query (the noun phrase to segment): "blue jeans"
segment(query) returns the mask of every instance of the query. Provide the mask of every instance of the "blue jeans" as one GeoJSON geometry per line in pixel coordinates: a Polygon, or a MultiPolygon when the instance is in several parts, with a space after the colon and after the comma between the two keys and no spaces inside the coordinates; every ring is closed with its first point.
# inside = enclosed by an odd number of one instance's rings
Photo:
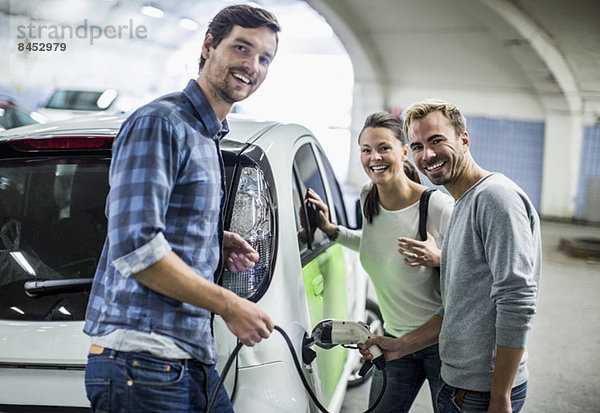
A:
{"type": "MultiPolygon", "coordinates": [[[[408,412],[416,397],[423,383],[427,378],[431,393],[433,410],[437,413],[435,401],[440,382],[440,362],[438,346],[437,344],[398,359],[386,362],[387,384],[384,395],[374,412],[394,412],[399,413],[408,412]]],[[[371,384],[369,400],[369,407],[373,404],[379,395],[383,382],[383,376],[381,371],[375,370],[371,384]]]]}
{"type": "MultiPolygon", "coordinates": [[[[486,413],[488,409],[491,394],[487,393],[465,391],[460,403],[459,390],[449,385],[442,380],[442,381],[437,401],[438,405],[438,409],[440,413],[455,413],[459,412],[472,413],[486,413]]],[[[525,402],[527,390],[527,382],[513,388],[511,392],[511,405],[513,413],[517,413],[522,409],[525,402]]]]}
{"type": "MultiPolygon", "coordinates": [[[[218,383],[219,377],[213,365],[207,365],[191,360],[167,360],[140,353],[120,352],[106,348],[101,354],[89,354],[85,375],[86,392],[94,412],[204,412],[218,383]]],[[[221,388],[213,412],[234,412],[224,388],[221,388]]]]}

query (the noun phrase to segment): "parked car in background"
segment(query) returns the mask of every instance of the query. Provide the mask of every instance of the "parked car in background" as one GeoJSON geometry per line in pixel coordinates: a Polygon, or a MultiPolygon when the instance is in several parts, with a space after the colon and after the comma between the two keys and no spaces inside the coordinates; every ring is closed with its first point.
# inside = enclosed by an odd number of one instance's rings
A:
{"type": "Polygon", "coordinates": [[[88,115],[99,112],[111,115],[127,113],[144,103],[143,100],[121,93],[114,89],[108,88],[109,89],[94,90],[57,89],[51,95],[45,104],[38,108],[38,112],[51,121],[68,119],[79,116],[88,115]]]}
{"type": "Polygon", "coordinates": [[[38,113],[29,111],[19,105],[9,98],[4,98],[0,97],[0,131],[17,127],[34,124],[43,123],[47,119],[38,113]]]}
{"type": "MultiPolygon", "coordinates": [[[[44,128],[32,126],[0,134],[0,344],[0,411],[44,411],[52,406],[63,406],[64,411],[85,411],[88,405],[84,387],[84,371],[89,342],[82,330],[89,290],[106,233],[107,225],[104,211],[112,143],[124,117],[93,116],[49,124],[44,128]]],[[[348,380],[353,380],[360,356],[359,352],[338,346],[329,350],[316,348],[317,356],[313,362],[302,358],[303,339],[320,320],[327,318],[365,320],[367,277],[360,265],[357,254],[332,242],[317,228],[302,198],[310,186],[328,203],[334,223],[349,225],[342,193],[329,163],[317,140],[310,131],[299,125],[230,119],[230,134],[220,143],[225,165],[228,199],[224,213],[226,228],[240,234],[260,252],[260,259],[255,268],[235,275],[225,270],[218,281],[239,295],[258,303],[290,337],[302,365],[302,373],[322,403],[332,412],[340,411],[348,380]]],[[[242,347],[225,382],[236,412],[317,412],[304,389],[284,340],[276,331],[272,336],[253,347],[242,347]]],[[[238,342],[220,317],[216,317],[214,329],[220,370],[238,342]]]]}

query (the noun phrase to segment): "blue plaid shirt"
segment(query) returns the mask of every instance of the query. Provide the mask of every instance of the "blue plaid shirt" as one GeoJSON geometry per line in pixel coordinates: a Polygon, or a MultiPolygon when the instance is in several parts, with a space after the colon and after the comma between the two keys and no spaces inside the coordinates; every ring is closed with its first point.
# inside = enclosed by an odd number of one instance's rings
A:
{"type": "MultiPolygon", "coordinates": [[[[84,332],[93,337],[105,336],[118,330],[133,331],[136,338],[158,334],[169,339],[194,358],[206,363],[215,363],[214,342],[211,331],[211,312],[167,297],[140,284],[132,275],[159,261],[172,250],[200,276],[212,281],[220,259],[222,236],[221,212],[224,201],[225,188],[222,157],[219,148],[219,141],[228,131],[227,121],[220,122],[196,82],[191,79],[183,92],[171,94],[160,98],[138,109],[124,122],[114,142],[110,174],[110,191],[107,201],[108,233],[94,280],[87,310],[84,332]]],[[[122,334],[110,347],[118,350],[123,338],[122,334]]]]}

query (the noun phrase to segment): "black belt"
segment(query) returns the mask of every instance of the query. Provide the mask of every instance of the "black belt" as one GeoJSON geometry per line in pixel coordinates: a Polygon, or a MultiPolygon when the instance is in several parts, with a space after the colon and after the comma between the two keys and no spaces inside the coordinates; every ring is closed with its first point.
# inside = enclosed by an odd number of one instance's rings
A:
{"type": "Polygon", "coordinates": [[[462,405],[465,395],[468,393],[476,394],[481,395],[490,395],[490,392],[484,392],[469,390],[462,389],[456,388],[456,390],[454,400],[456,404],[459,408],[463,406],[462,405]]]}

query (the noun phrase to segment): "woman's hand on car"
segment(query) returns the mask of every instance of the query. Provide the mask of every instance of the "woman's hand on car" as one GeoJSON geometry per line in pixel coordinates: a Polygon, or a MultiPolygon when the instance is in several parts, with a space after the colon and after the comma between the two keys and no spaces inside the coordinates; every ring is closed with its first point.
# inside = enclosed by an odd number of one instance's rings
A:
{"type": "Polygon", "coordinates": [[[308,188],[305,195],[305,201],[308,208],[314,207],[316,209],[315,214],[317,226],[323,231],[331,238],[337,231],[338,227],[330,222],[329,209],[328,207],[318,194],[312,188],[308,188]]]}

